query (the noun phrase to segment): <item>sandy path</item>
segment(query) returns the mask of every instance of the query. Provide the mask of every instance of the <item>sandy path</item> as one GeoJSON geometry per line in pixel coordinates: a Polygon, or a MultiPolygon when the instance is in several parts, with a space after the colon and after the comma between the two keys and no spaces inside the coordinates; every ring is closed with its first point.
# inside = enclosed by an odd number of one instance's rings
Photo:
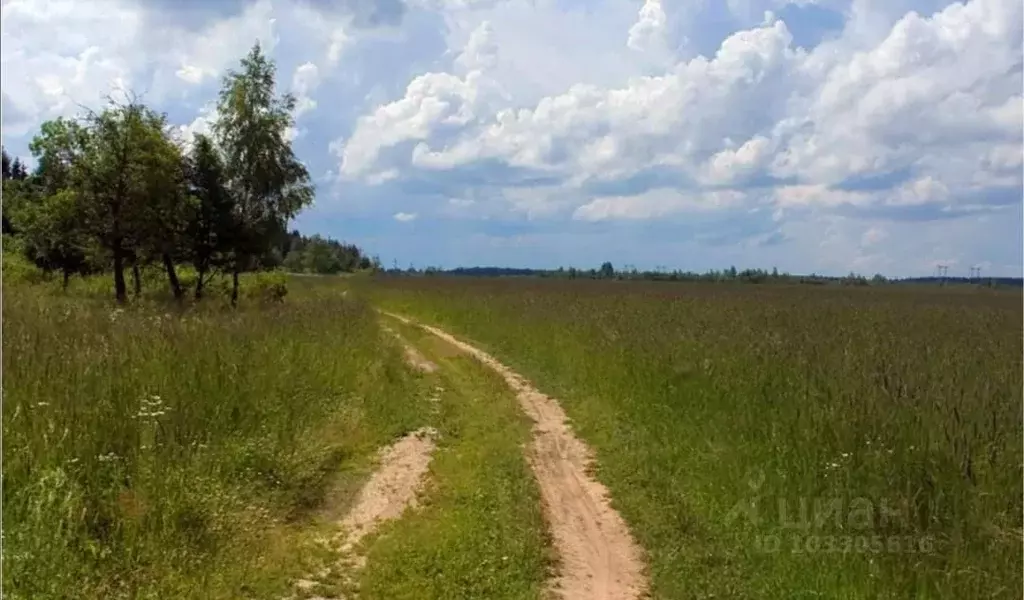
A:
{"type": "MultiPolygon", "coordinates": [[[[644,597],[646,590],[642,552],[633,539],[623,519],[610,505],[608,490],[588,473],[593,458],[590,449],[574,435],[567,423],[567,417],[557,401],[541,393],[525,379],[483,351],[452,336],[442,330],[425,325],[419,325],[427,331],[466,352],[500,374],[515,392],[524,411],[535,421],[534,434],[528,458],[539,484],[546,516],[561,563],[560,573],[552,583],[552,592],[559,598],[586,600],[624,600],[644,597]]],[[[416,324],[398,315],[384,313],[405,323],[416,324]]]]}
{"type": "MultiPolygon", "coordinates": [[[[343,578],[351,584],[353,572],[365,566],[365,558],[356,553],[356,547],[361,540],[372,532],[383,522],[399,518],[407,508],[416,506],[417,496],[423,485],[435,445],[436,432],[431,428],[423,428],[406,435],[391,445],[380,450],[378,467],[361,489],[354,504],[343,519],[338,522],[341,560],[345,566],[343,578]]],[[[315,589],[319,584],[316,578],[298,580],[295,587],[305,590],[315,589]]],[[[321,596],[311,596],[309,600],[330,600],[321,596]]]]}
{"type": "Polygon", "coordinates": [[[360,491],[354,506],[339,524],[345,535],[342,552],[351,552],[359,542],[382,522],[400,517],[407,507],[415,506],[417,496],[427,472],[435,444],[434,439],[436,434],[431,428],[423,428],[407,435],[381,451],[379,466],[360,491]]]}

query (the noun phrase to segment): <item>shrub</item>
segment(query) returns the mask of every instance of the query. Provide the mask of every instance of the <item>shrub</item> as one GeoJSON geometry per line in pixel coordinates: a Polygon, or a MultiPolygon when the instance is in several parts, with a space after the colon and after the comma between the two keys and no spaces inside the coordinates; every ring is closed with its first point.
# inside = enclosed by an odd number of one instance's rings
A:
{"type": "Polygon", "coordinates": [[[251,274],[243,280],[241,287],[244,297],[264,303],[282,303],[288,292],[286,274],[282,271],[271,271],[251,274]]]}

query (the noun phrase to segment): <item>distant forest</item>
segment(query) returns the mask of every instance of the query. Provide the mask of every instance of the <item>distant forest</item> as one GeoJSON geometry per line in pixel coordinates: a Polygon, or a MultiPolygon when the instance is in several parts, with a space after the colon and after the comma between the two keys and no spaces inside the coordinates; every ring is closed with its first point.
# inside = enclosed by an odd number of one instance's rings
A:
{"type": "Polygon", "coordinates": [[[366,256],[357,246],[317,235],[307,237],[302,235],[297,231],[291,231],[286,247],[282,249],[283,258],[282,265],[289,272],[319,274],[334,274],[359,270],[375,270],[380,268],[379,259],[366,256]]]}
{"type": "Polygon", "coordinates": [[[611,262],[604,262],[600,268],[592,269],[562,268],[552,269],[508,268],[500,267],[461,267],[447,270],[434,267],[400,269],[396,267],[385,270],[384,274],[392,276],[452,276],[475,277],[527,277],[575,279],[674,281],[730,282],[755,284],[778,283],[815,285],[848,285],[857,286],[880,285],[971,285],[989,287],[1024,287],[1024,279],[1009,277],[945,277],[887,278],[879,273],[869,277],[853,273],[844,276],[804,275],[781,273],[777,270],[750,269],[738,270],[734,267],[721,270],[710,270],[704,273],[676,270],[640,270],[630,267],[616,269],[611,262]]]}

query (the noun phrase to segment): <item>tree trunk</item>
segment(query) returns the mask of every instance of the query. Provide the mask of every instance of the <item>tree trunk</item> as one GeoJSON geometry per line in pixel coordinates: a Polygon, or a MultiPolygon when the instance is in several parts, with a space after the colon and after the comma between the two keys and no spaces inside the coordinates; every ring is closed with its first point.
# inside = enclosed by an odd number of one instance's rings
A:
{"type": "Polygon", "coordinates": [[[204,288],[206,271],[204,270],[197,270],[197,276],[194,297],[197,302],[202,298],[204,288]]]}
{"type": "Polygon", "coordinates": [[[237,304],[239,292],[239,274],[237,269],[234,269],[232,275],[232,286],[231,303],[233,307],[238,305],[237,304]]]}
{"type": "Polygon", "coordinates": [[[184,293],[179,280],[177,276],[174,264],[169,254],[165,253],[162,256],[163,263],[166,270],[171,290],[176,300],[180,301],[184,298],[184,293]]]}
{"type": "Polygon", "coordinates": [[[117,304],[125,304],[127,301],[127,291],[124,273],[124,252],[119,243],[114,245],[113,257],[115,296],[117,304]]]}
{"type": "Polygon", "coordinates": [[[71,270],[65,269],[63,271],[63,275],[62,290],[66,291],[68,287],[69,283],[69,279],[71,274],[71,270]]]}
{"type": "Polygon", "coordinates": [[[142,288],[141,275],[140,268],[137,262],[132,262],[132,273],[135,297],[137,298],[141,296],[142,288]]]}

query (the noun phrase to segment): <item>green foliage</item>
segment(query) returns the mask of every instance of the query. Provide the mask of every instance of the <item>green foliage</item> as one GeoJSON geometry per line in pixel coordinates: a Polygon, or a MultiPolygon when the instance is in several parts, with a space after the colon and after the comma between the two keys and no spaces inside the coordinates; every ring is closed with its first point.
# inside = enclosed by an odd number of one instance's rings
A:
{"type": "Polygon", "coordinates": [[[89,133],[85,127],[76,121],[64,117],[42,123],[40,132],[30,143],[29,147],[38,164],[35,175],[44,194],[53,194],[67,188],[81,185],[81,172],[76,171],[89,144],[89,133]]]}
{"type": "Polygon", "coordinates": [[[279,271],[272,271],[268,272],[261,272],[253,274],[248,283],[244,288],[244,294],[250,298],[265,303],[275,303],[282,302],[288,293],[287,278],[286,273],[279,271]]]}
{"type": "Polygon", "coordinates": [[[289,248],[282,265],[289,271],[296,273],[333,274],[373,268],[372,260],[362,254],[357,246],[344,243],[317,235],[310,237],[301,236],[296,230],[289,235],[289,248]]]}
{"type": "Polygon", "coordinates": [[[398,349],[381,333],[368,306],[308,289],[302,297],[280,306],[224,311],[211,304],[179,314],[145,303],[111,310],[108,303],[68,294],[50,294],[42,287],[16,286],[4,289],[3,515],[4,531],[2,583],[5,599],[234,598],[286,596],[289,579],[302,575],[304,523],[322,503],[333,473],[362,473],[377,447],[421,423],[421,405],[408,402],[416,390],[398,349]]]}
{"type": "Polygon", "coordinates": [[[82,217],[81,204],[72,190],[62,190],[52,195],[23,205],[15,216],[14,223],[22,238],[22,250],[31,261],[45,272],[58,271],[62,273],[65,287],[71,274],[87,270],[90,242],[81,227],[82,217]]]}
{"type": "Polygon", "coordinates": [[[242,221],[253,224],[290,218],[312,201],[312,190],[306,169],[295,157],[288,139],[288,130],[293,124],[294,98],[289,95],[275,96],[276,65],[265,57],[258,42],[241,62],[241,71],[230,71],[225,79],[218,106],[218,119],[214,125],[215,134],[224,153],[228,180],[238,197],[242,221]]]}
{"type": "Polygon", "coordinates": [[[794,597],[903,598],[1016,597],[1021,584],[1022,387],[1020,294],[968,289],[859,288],[637,284],[626,287],[602,282],[422,279],[367,281],[367,289],[388,308],[437,323],[482,345],[561,400],[579,433],[596,449],[600,476],[648,554],[654,597],[790,598],[794,597]],[[839,515],[815,524],[815,513],[838,501],[839,515]],[[854,502],[869,503],[868,520],[852,521],[854,502]],[[745,518],[753,505],[758,519],[745,518]],[[765,539],[781,544],[773,552],[765,539]]]}
{"type": "MultiPolygon", "coordinates": [[[[112,271],[115,297],[122,304],[129,300],[126,270],[130,270],[133,288],[141,285],[140,270],[152,264],[160,265],[174,299],[183,301],[187,284],[194,285],[194,297],[200,300],[219,271],[231,273],[231,303],[238,301],[240,272],[281,267],[292,241],[286,231],[287,222],[314,199],[307,171],[294,154],[288,137],[295,101],[289,96],[275,96],[276,67],[256,45],[241,63],[241,70],[228,73],[221,91],[214,138],[196,135],[186,157],[163,116],[131,98],[125,103],[110,102],[101,112],[89,112],[80,119],[59,118],[44,123],[29,147],[39,166],[30,177],[19,160],[4,153],[4,233],[23,237],[21,246],[30,260],[45,270],[61,270],[65,276],[99,270],[112,271]],[[186,284],[178,272],[181,264],[191,264],[195,274],[186,284]]],[[[326,249],[315,242],[302,270],[334,272],[371,264],[357,249],[328,241],[326,249]]],[[[263,288],[258,297],[282,299],[287,289],[281,282],[263,288]]]]}
{"type": "Polygon", "coordinates": [[[5,286],[15,286],[19,284],[37,284],[45,282],[48,278],[46,274],[35,265],[25,258],[20,237],[4,233],[3,238],[3,250],[0,254],[2,261],[3,282],[5,286]]]}
{"type": "Polygon", "coordinates": [[[271,252],[274,236],[284,230],[285,223],[313,200],[313,190],[306,167],[294,156],[288,136],[288,130],[293,124],[294,97],[275,95],[276,66],[263,53],[258,43],[243,60],[239,71],[231,71],[226,77],[219,97],[218,118],[213,127],[216,139],[223,154],[227,187],[235,197],[238,233],[233,240],[233,272],[237,273],[271,252]]]}
{"type": "MultiPolygon", "coordinates": [[[[118,300],[123,303],[127,298],[123,270],[128,260],[138,260],[150,256],[164,256],[172,251],[183,223],[184,205],[180,191],[181,161],[178,149],[169,139],[164,117],[141,105],[131,102],[123,105],[112,105],[100,113],[91,113],[86,120],[84,152],[73,168],[74,180],[79,182],[85,215],[85,229],[111,253],[113,262],[115,293],[118,300]]],[[[175,288],[173,273],[168,273],[175,288]]]]}
{"type": "Polygon", "coordinates": [[[190,214],[187,221],[187,240],[190,245],[187,253],[196,272],[195,294],[197,299],[201,298],[211,270],[224,267],[228,262],[238,231],[238,224],[235,218],[235,208],[234,197],[226,188],[223,162],[211,139],[204,135],[197,135],[193,141],[193,146],[186,164],[190,214]]]}

